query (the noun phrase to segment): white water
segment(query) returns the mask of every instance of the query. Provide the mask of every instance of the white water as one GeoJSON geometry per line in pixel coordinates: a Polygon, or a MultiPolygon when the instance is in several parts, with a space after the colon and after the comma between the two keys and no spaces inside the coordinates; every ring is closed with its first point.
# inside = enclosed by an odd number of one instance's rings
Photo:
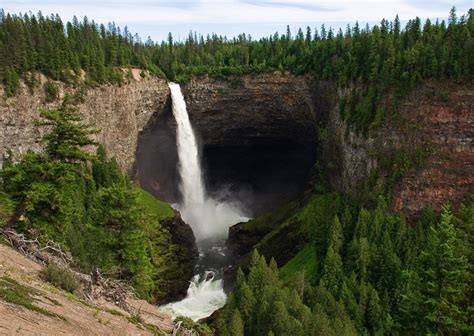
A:
{"type": "MultiPolygon", "coordinates": [[[[172,111],[177,123],[177,141],[179,164],[179,171],[181,179],[180,189],[182,196],[182,202],[176,206],[184,221],[192,227],[199,248],[202,241],[225,239],[230,226],[239,222],[249,220],[233,205],[226,202],[220,202],[207,196],[204,184],[197,141],[189,119],[184,98],[181,91],[179,84],[169,83],[172,101],[172,111]]],[[[209,316],[217,309],[225,305],[226,295],[223,289],[223,280],[216,278],[216,272],[207,272],[202,275],[196,274],[190,282],[186,298],[180,301],[163,306],[162,309],[169,312],[174,316],[187,316],[195,320],[209,316]]],[[[200,247],[201,257],[205,258],[205,254],[200,247]]]]}
{"type": "Polygon", "coordinates": [[[207,272],[202,280],[200,275],[195,275],[192,280],[188,289],[186,298],[180,301],[166,305],[162,309],[171,313],[173,317],[182,316],[186,316],[196,321],[209,316],[217,309],[221,307],[225,304],[226,298],[223,288],[223,279],[216,280],[212,277],[206,280],[207,272]]]}

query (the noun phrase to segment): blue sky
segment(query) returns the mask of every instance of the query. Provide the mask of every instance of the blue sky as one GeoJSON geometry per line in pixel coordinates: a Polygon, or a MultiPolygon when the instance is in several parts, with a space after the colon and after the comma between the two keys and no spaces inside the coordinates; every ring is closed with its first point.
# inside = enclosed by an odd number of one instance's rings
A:
{"type": "Polygon", "coordinates": [[[231,37],[243,32],[248,33],[255,37],[268,36],[276,31],[284,32],[288,23],[293,31],[300,27],[318,27],[324,23],[337,29],[353,23],[358,20],[360,24],[376,24],[383,18],[392,20],[398,13],[402,22],[417,16],[423,19],[447,18],[450,8],[455,5],[459,14],[466,13],[468,9],[473,7],[473,0],[454,0],[450,1],[438,0],[369,0],[361,1],[339,0],[203,0],[139,0],[135,1],[125,0],[107,0],[103,1],[83,0],[76,1],[60,0],[1,0],[0,5],[6,12],[15,13],[37,12],[41,10],[45,14],[58,13],[64,21],[71,20],[74,14],[80,19],[85,15],[99,23],[114,22],[122,27],[127,25],[130,31],[138,34],[143,38],[150,36],[157,41],[163,40],[170,31],[178,39],[184,39],[190,30],[205,34],[214,32],[231,37]]]}

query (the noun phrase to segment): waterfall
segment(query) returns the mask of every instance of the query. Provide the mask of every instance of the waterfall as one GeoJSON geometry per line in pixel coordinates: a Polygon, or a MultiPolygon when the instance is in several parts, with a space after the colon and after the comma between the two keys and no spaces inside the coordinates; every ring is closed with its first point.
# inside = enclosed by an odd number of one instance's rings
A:
{"type": "Polygon", "coordinates": [[[171,91],[172,103],[172,108],[173,114],[177,123],[177,143],[179,159],[179,171],[182,182],[180,186],[180,190],[183,196],[183,200],[182,204],[185,209],[193,208],[204,203],[204,194],[205,194],[200,163],[199,153],[195,136],[187,113],[186,104],[179,85],[171,82],[169,85],[171,91]]]}
{"type": "Polygon", "coordinates": [[[177,123],[177,129],[176,133],[179,164],[179,173],[181,180],[179,187],[182,195],[182,200],[176,207],[180,212],[184,221],[190,225],[194,233],[200,253],[198,265],[196,265],[197,273],[190,282],[186,298],[180,301],[163,306],[163,310],[169,312],[174,316],[187,316],[195,320],[206,317],[225,304],[226,296],[223,289],[222,268],[227,265],[224,243],[229,227],[234,224],[249,219],[236,206],[228,202],[216,200],[207,195],[204,183],[200,160],[200,154],[197,141],[188,115],[184,98],[179,84],[169,83],[172,101],[172,111],[177,123]]]}

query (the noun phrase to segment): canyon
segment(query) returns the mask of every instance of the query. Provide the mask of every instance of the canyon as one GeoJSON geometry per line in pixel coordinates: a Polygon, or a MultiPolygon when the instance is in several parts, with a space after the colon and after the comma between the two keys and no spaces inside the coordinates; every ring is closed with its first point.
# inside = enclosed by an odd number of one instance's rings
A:
{"type": "MultiPolygon", "coordinates": [[[[467,86],[453,83],[423,82],[400,102],[397,117],[388,118],[381,126],[371,130],[364,136],[354,131],[342,120],[338,111],[340,98],[348,94],[339,90],[330,82],[314,81],[307,77],[275,72],[221,80],[206,76],[193,79],[182,86],[190,118],[201,146],[203,163],[211,192],[214,186],[227,185],[231,188],[239,188],[240,200],[257,215],[283,204],[299,195],[307,186],[315,159],[328,167],[330,182],[337,191],[356,192],[361,183],[379,166],[380,159],[393,149],[423,147],[431,152],[422,169],[409,172],[397,186],[393,208],[415,215],[429,202],[439,206],[447,200],[458,202],[472,189],[473,145],[473,90],[467,86]],[[323,142],[320,134],[323,130],[327,134],[323,142]],[[273,173],[267,173],[270,166],[273,173]]],[[[78,108],[85,121],[100,129],[97,140],[103,144],[109,156],[114,157],[123,171],[141,182],[142,186],[159,198],[172,203],[179,200],[175,130],[176,126],[171,110],[170,92],[165,80],[151,76],[143,78],[137,75],[121,86],[107,85],[80,90],[57,82],[61,97],[66,92],[83,95],[78,108]]],[[[14,159],[29,149],[39,150],[41,135],[33,123],[39,116],[39,110],[57,105],[58,101],[47,103],[41,84],[31,92],[23,82],[18,95],[0,100],[0,153],[4,154],[11,149],[14,159]]],[[[44,83],[47,79],[42,75],[39,83],[44,83]]]]}
{"type": "MultiPolygon", "coordinates": [[[[409,218],[417,219],[425,205],[432,204],[437,210],[449,200],[456,207],[473,191],[474,149],[472,141],[474,134],[474,91],[469,86],[450,82],[424,81],[399,102],[397,114],[389,116],[382,124],[363,135],[355,131],[340,118],[339,107],[341,98],[348,95],[347,90],[340,90],[331,82],[317,81],[283,72],[274,72],[221,79],[206,76],[194,78],[182,86],[190,119],[199,141],[208,190],[216,198],[230,198],[254,216],[261,215],[301,196],[314,178],[314,165],[316,161],[323,167],[334,190],[356,194],[389,154],[403,149],[412,152],[422,150],[428,154],[419,167],[410,169],[394,187],[391,209],[404,211],[409,218]]],[[[96,138],[106,149],[109,156],[116,159],[121,169],[159,199],[172,203],[180,202],[176,141],[176,123],[172,114],[169,88],[165,80],[151,76],[141,77],[137,75],[121,86],[107,85],[89,88],[82,92],[58,82],[61,96],[66,92],[83,96],[77,106],[85,121],[103,130],[96,138]]],[[[39,109],[57,106],[58,100],[47,104],[41,85],[31,92],[23,82],[17,95],[0,101],[0,154],[11,150],[15,159],[28,149],[39,150],[41,137],[32,122],[39,117],[39,109]]],[[[271,228],[249,228],[238,224],[231,228],[230,240],[240,254],[245,254],[256,242],[270,232],[271,228]]],[[[192,239],[189,228],[176,230],[170,223],[169,230],[177,233],[175,240],[189,246],[192,239]]],[[[297,231],[287,233],[289,245],[298,245],[297,231]]],[[[183,279],[183,291],[189,279],[183,279]]],[[[44,83],[47,78],[41,77],[40,82],[44,83]]]]}

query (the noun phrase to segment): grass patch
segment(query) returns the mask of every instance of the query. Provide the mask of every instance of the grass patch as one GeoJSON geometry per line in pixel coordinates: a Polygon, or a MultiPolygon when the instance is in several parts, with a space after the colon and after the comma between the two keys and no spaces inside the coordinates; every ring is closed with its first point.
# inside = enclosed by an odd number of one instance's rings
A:
{"type": "Polygon", "coordinates": [[[65,321],[65,318],[59,315],[37,306],[33,303],[36,295],[37,296],[41,295],[40,292],[30,287],[25,286],[19,283],[15,280],[6,276],[0,277],[0,298],[7,302],[22,306],[27,309],[33,311],[37,312],[50,317],[57,317],[65,321]]]}
{"type": "Polygon", "coordinates": [[[125,316],[124,314],[117,310],[113,309],[109,309],[108,312],[113,315],[116,316],[125,316]]]}
{"type": "Polygon", "coordinates": [[[144,322],[144,321],[140,314],[138,313],[134,314],[132,314],[128,319],[129,322],[134,324],[136,325],[143,324],[144,322]]]}
{"type": "Polygon", "coordinates": [[[293,215],[298,207],[298,201],[293,201],[281,207],[247,222],[242,225],[242,228],[246,230],[254,230],[266,231],[274,229],[293,215]]]}
{"type": "Polygon", "coordinates": [[[317,271],[316,252],[315,248],[313,244],[307,244],[302,250],[280,269],[280,273],[283,281],[287,282],[291,280],[294,275],[298,272],[304,270],[306,276],[311,277],[308,279],[313,285],[317,277],[317,271]]]}
{"type": "Polygon", "coordinates": [[[47,296],[45,296],[45,298],[55,305],[58,306],[63,306],[60,302],[54,299],[47,296]]]}
{"type": "MultiPolygon", "coordinates": [[[[134,324],[141,329],[145,329],[151,332],[155,335],[163,336],[166,335],[158,326],[149,323],[145,323],[145,322],[140,314],[141,313],[135,313],[128,317],[128,321],[133,324],[134,324]]],[[[115,310],[114,316],[116,312],[117,313],[121,314],[120,312],[116,311],[115,310]]],[[[113,310],[109,310],[110,313],[113,310]]]]}
{"type": "Polygon", "coordinates": [[[74,275],[69,269],[61,267],[53,263],[49,263],[41,272],[41,276],[42,275],[44,279],[53,285],[66,291],[72,293],[78,288],[78,285],[74,275]]]}
{"type": "Polygon", "coordinates": [[[145,329],[151,332],[155,335],[164,336],[167,334],[161,330],[158,326],[152,324],[146,323],[144,325],[145,329]]]}
{"type": "Polygon", "coordinates": [[[137,188],[139,192],[138,193],[138,199],[139,203],[144,205],[151,210],[156,214],[159,221],[167,219],[174,217],[175,214],[172,208],[169,204],[160,201],[147,192],[140,188],[137,188]]]}

